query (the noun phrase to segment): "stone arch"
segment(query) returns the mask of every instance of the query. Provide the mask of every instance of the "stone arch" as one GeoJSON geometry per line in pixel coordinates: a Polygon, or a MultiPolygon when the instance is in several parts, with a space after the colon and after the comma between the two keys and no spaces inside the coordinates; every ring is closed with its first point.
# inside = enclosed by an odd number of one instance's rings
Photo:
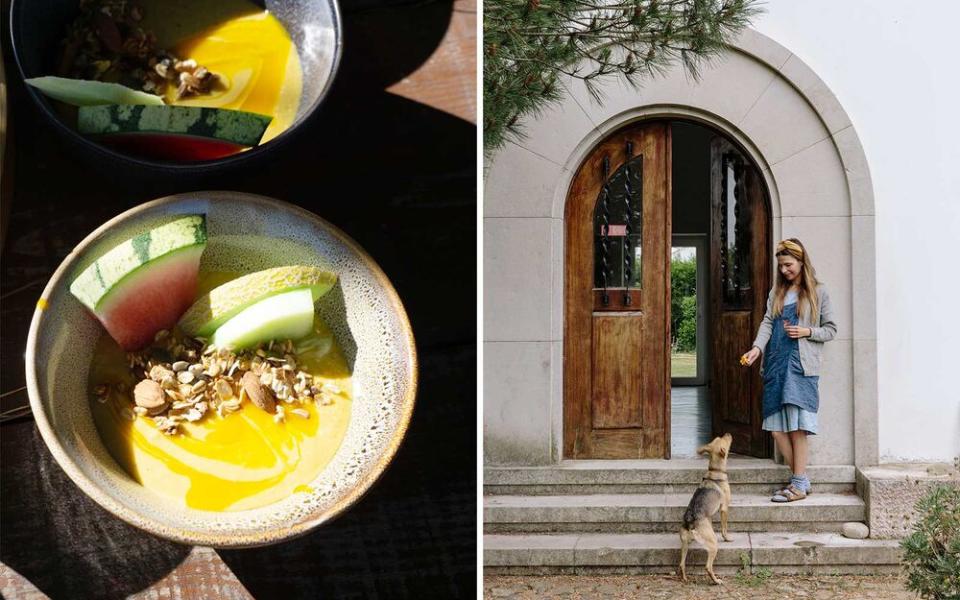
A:
{"type": "MultiPolygon", "coordinates": [[[[498,152],[485,175],[485,343],[548,343],[543,391],[550,396],[546,412],[549,447],[546,457],[500,457],[487,453],[492,462],[549,462],[559,460],[562,406],[562,372],[563,292],[563,210],[572,176],[592,146],[626,123],[648,118],[681,118],[699,121],[738,141],[762,169],[770,193],[774,236],[794,235],[815,241],[813,257],[837,304],[841,332],[829,348],[833,364],[822,380],[824,390],[837,398],[832,406],[825,396],[822,410],[826,427],[819,446],[811,447],[812,461],[866,465],[878,461],[877,421],[875,216],[872,186],[865,156],[852,123],[833,93],[804,62],[773,40],[753,30],[745,30],[723,57],[704,69],[701,81],[691,81],[679,67],[636,90],[620,82],[607,83],[602,104],[595,103],[578,80],[567,80],[565,100],[528,124],[525,139],[498,152]],[[511,284],[534,272],[548,274],[545,289],[531,296],[513,291],[511,284]],[[540,248],[519,249],[510,231],[532,230],[521,244],[543,243],[540,248]],[[549,306],[548,319],[542,316],[542,306],[549,306]]],[[[495,389],[486,391],[485,402],[499,404],[495,389]]],[[[496,438],[497,423],[487,423],[489,438],[496,438]]]]}

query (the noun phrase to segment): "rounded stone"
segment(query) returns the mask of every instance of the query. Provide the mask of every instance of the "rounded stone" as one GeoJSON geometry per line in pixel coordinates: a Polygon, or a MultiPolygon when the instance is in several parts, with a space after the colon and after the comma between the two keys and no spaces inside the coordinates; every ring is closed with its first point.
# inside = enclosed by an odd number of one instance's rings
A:
{"type": "Polygon", "coordinates": [[[869,527],[863,523],[857,522],[848,522],[843,524],[843,535],[848,538],[855,539],[866,539],[869,535],[869,527]]]}

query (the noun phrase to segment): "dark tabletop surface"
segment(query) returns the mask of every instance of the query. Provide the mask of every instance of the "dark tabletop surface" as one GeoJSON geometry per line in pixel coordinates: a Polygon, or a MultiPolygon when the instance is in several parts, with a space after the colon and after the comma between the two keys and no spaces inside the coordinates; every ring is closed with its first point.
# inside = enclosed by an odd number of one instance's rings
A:
{"type": "Polygon", "coordinates": [[[445,46],[472,50],[472,21],[456,21],[460,11],[475,19],[475,4],[376,0],[343,1],[346,49],[341,69],[327,102],[290,143],[266,159],[234,170],[199,176],[170,176],[90,161],[43,119],[26,94],[10,57],[6,1],[2,26],[11,131],[3,175],[6,200],[0,284],[0,370],[3,411],[26,403],[23,352],[34,305],[50,275],[71,248],[102,222],[139,203],[172,193],[220,189],[264,194],[303,206],[343,229],[371,254],[394,284],[412,321],[420,360],[420,386],[411,427],[393,463],[367,495],[340,518],[295,541],[259,549],[219,551],[180,545],[147,534],[110,515],[79,490],[55,463],[30,417],[0,425],[2,514],[0,520],[0,592],[10,597],[92,598],[129,596],[167,597],[456,598],[476,595],[476,127],[471,121],[454,115],[472,112],[475,71],[445,64],[418,75],[445,46]],[[459,84],[439,95],[453,76],[459,84]],[[443,107],[443,96],[459,95],[443,107]]]}

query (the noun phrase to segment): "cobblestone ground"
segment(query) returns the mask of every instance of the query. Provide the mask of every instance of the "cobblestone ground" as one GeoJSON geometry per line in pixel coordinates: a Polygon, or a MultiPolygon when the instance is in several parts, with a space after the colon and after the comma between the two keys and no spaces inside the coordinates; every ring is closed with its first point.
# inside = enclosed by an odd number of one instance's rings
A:
{"type": "Polygon", "coordinates": [[[692,575],[687,583],[680,582],[675,576],[655,575],[621,576],[484,576],[484,600],[498,600],[502,598],[529,600],[551,598],[575,600],[663,599],[676,600],[768,599],[847,600],[873,599],[884,600],[915,600],[919,596],[906,590],[899,576],[775,575],[764,579],[731,575],[721,576],[724,582],[722,586],[711,585],[705,575],[692,575]]]}

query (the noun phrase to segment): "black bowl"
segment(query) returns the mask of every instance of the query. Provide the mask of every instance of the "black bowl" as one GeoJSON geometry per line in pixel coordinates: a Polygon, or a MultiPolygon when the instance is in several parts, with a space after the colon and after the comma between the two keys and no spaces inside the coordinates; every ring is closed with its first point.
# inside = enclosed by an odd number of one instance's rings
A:
{"type": "MultiPolygon", "coordinates": [[[[206,161],[174,162],[147,159],[122,153],[87,138],[63,121],[47,97],[30,86],[26,86],[29,94],[57,129],[76,142],[82,150],[97,159],[106,159],[162,171],[205,172],[241,163],[267,154],[288,141],[322,103],[332,84],[342,55],[342,24],[337,0],[255,0],[256,4],[269,10],[285,27],[296,47],[302,70],[302,92],[296,116],[290,127],[272,140],[243,152],[219,159],[206,161]]],[[[11,41],[16,64],[23,79],[54,74],[56,54],[67,27],[79,11],[79,0],[12,0],[10,12],[11,41]]]]}

